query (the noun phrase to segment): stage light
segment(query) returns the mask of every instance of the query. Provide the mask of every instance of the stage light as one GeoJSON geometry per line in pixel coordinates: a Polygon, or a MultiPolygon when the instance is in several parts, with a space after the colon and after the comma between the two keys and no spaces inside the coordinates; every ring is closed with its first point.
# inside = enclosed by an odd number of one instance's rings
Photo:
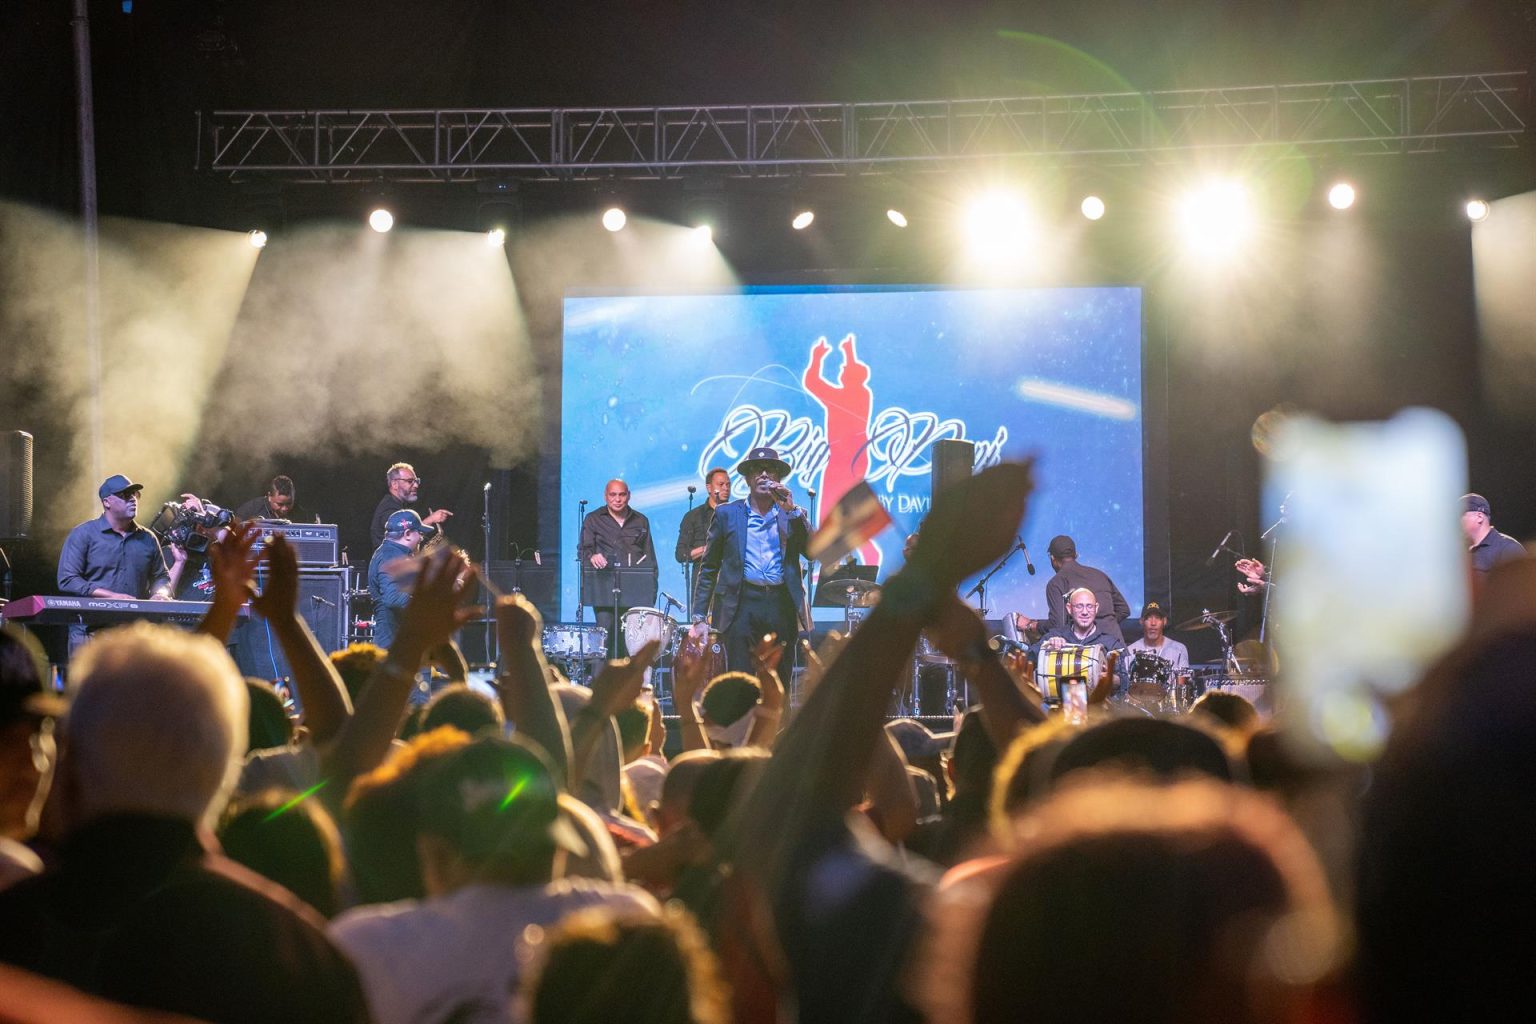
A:
{"type": "Polygon", "coordinates": [[[1221,255],[1235,251],[1251,234],[1254,227],[1254,213],[1247,189],[1240,182],[1225,180],[1210,182],[1187,193],[1178,204],[1178,221],[1185,243],[1195,250],[1210,255],[1221,255]]]}
{"type": "Polygon", "coordinates": [[[1342,211],[1351,208],[1356,198],[1356,192],[1353,186],[1346,182],[1338,182],[1331,187],[1327,195],[1328,202],[1332,208],[1342,211]]]}
{"type": "Polygon", "coordinates": [[[495,227],[488,230],[485,235],[486,243],[489,247],[496,248],[503,246],[506,240],[506,232],[503,228],[495,227]]]}
{"type": "Polygon", "coordinates": [[[623,229],[627,222],[627,215],[622,208],[615,206],[606,209],[601,218],[603,227],[610,232],[617,232],[623,229]]]}
{"type": "Polygon", "coordinates": [[[815,218],[814,212],[810,210],[802,210],[795,215],[791,221],[791,225],[794,230],[799,231],[803,230],[812,224],[815,218]]]}
{"type": "Polygon", "coordinates": [[[892,224],[899,228],[907,228],[909,221],[902,211],[892,208],[886,211],[886,217],[892,224]]]}
{"type": "Polygon", "coordinates": [[[971,247],[979,254],[992,258],[1019,252],[1025,246],[1034,226],[1031,212],[1021,196],[1011,192],[999,190],[983,194],[971,202],[967,208],[965,218],[965,233],[971,247]]]}
{"type": "Polygon", "coordinates": [[[690,229],[690,235],[692,240],[697,244],[701,246],[712,244],[713,240],[713,228],[708,224],[699,224],[690,229]]]}
{"type": "Polygon", "coordinates": [[[249,231],[247,236],[250,246],[259,250],[265,247],[268,242],[268,236],[266,232],[260,229],[254,229],[249,231]]]}
{"type": "Polygon", "coordinates": [[[1473,199],[1466,202],[1465,211],[1468,220],[1475,222],[1481,222],[1487,219],[1491,210],[1490,205],[1483,199],[1473,199]]]}
{"type": "Polygon", "coordinates": [[[1098,221],[1105,215],[1106,207],[1104,200],[1096,195],[1088,195],[1082,201],[1080,207],[1082,215],[1090,221],[1098,221]]]}
{"type": "Polygon", "coordinates": [[[387,209],[380,207],[371,211],[368,217],[368,224],[376,233],[388,233],[394,225],[394,218],[391,212],[387,209]]]}

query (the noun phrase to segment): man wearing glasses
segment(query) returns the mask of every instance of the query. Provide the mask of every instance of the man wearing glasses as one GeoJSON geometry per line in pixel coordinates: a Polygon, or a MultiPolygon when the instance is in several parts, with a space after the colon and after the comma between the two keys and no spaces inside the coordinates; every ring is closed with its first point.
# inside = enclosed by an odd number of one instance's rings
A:
{"type": "MultiPolygon", "coordinates": [[[[1101,648],[1100,658],[1112,651],[1124,651],[1125,645],[1122,637],[1104,629],[1098,621],[1099,603],[1093,591],[1085,587],[1072,590],[1066,596],[1065,604],[1069,617],[1066,625],[1053,628],[1046,632],[1031,655],[1038,666],[1041,654],[1068,646],[1101,648]]],[[[1116,670],[1116,693],[1123,693],[1128,681],[1126,659],[1122,656],[1116,670]]]]}
{"type": "MultiPolygon", "coordinates": [[[[169,569],[156,535],[135,523],[138,496],[143,487],[116,473],[101,484],[98,492],[104,514],[74,528],[64,542],[58,565],[57,582],[61,594],[128,600],[167,600],[175,591],[188,559],[185,549],[172,545],[173,562],[169,569]]],[[[70,652],[86,640],[88,629],[82,624],[70,626],[70,652]]]]}
{"type": "MultiPolygon", "coordinates": [[[[402,462],[390,466],[386,475],[388,492],[380,501],[373,516],[370,535],[372,544],[375,549],[383,542],[386,531],[386,524],[392,514],[415,506],[422,481],[411,465],[402,462]]],[[[422,517],[422,525],[436,527],[452,516],[451,512],[445,509],[437,509],[422,517]]]]}

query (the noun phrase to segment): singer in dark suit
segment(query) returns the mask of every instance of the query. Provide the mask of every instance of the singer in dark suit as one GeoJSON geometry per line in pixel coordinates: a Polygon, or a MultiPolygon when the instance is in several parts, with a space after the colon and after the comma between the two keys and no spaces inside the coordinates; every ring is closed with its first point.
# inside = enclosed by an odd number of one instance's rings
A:
{"type": "Polygon", "coordinates": [[[796,640],[800,628],[809,628],[801,563],[811,534],[807,511],[795,505],[791,491],[781,483],[792,469],[772,448],[755,448],[736,469],[750,486],[747,498],[718,505],[709,528],[694,593],[694,614],[707,616],[712,626],[723,634],[729,669],[752,672],[752,648],[765,633],[775,633],[786,648],[796,640]]]}

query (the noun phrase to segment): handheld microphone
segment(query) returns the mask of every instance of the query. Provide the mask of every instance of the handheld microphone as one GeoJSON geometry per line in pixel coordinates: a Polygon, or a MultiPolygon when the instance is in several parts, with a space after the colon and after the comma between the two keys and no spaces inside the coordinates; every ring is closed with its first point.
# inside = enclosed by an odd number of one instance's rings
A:
{"type": "Polygon", "coordinates": [[[1235,531],[1229,530],[1223,536],[1218,544],[1206,561],[1207,566],[1212,565],[1226,547],[1227,543],[1231,538],[1235,531]]]}
{"type": "Polygon", "coordinates": [[[691,495],[695,494],[697,490],[695,485],[691,484],[687,486],[687,492],[691,495]]]}
{"type": "Polygon", "coordinates": [[[1018,547],[1024,556],[1027,570],[1030,575],[1036,575],[1036,569],[1031,560],[1027,547],[1021,536],[1018,539],[1018,547]]]}

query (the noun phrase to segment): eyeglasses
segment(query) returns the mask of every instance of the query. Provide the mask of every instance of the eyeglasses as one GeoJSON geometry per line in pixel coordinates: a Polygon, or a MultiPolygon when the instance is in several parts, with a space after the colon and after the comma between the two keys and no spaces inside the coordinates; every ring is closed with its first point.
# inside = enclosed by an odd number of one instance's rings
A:
{"type": "Polygon", "coordinates": [[[1097,606],[1096,603],[1075,603],[1068,606],[1075,610],[1096,610],[1097,606]]]}
{"type": "Polygon", "coordinates": [[[414,485],[419,485],[423,482],[421,477],[397,477],[396,482],[414,485]]]}

